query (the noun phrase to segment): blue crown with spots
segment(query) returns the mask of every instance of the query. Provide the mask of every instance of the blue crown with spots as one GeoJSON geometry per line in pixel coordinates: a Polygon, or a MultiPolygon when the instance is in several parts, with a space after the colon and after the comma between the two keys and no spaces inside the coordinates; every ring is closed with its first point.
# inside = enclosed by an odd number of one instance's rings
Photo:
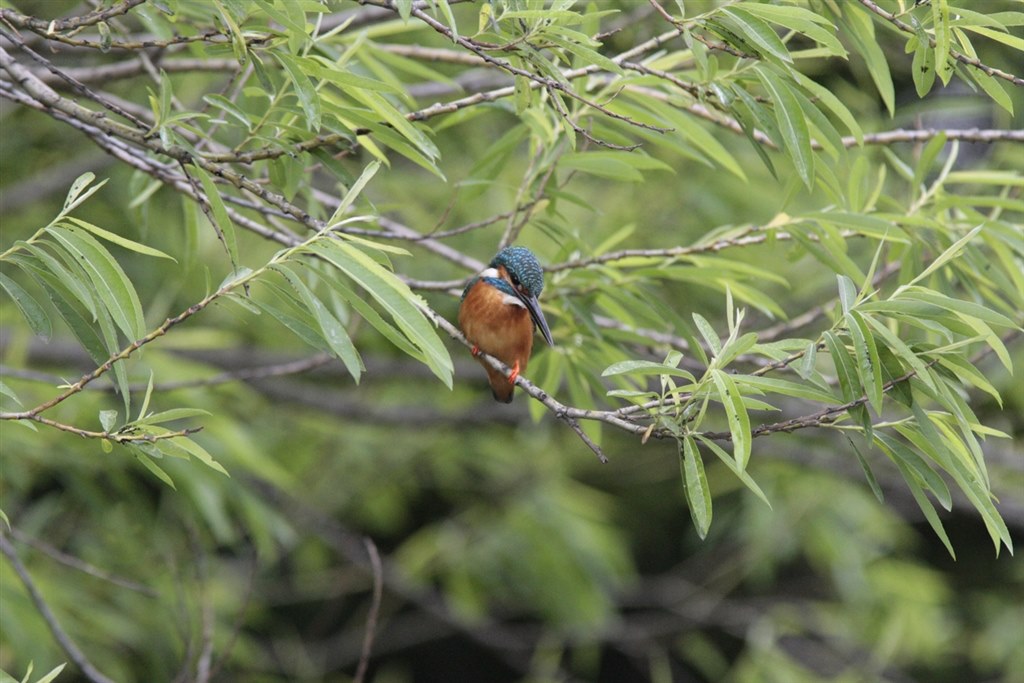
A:
{"type": "Polygon", "coordinates": [[[516,246],[510,246],[501,250],[488,265],[493,268],[504,267],[508,273],[514,285],[522,285],[528,294],[534,297],[539,297],[544,287],[543,270],[535,255],[528,248],[516,246]]]}

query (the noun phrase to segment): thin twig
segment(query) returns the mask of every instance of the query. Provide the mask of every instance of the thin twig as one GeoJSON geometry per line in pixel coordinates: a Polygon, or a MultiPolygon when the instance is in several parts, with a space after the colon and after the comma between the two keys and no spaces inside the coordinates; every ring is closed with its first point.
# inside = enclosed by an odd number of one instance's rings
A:
{"type": "Polygon", "coordinates": [[[377,547],[370,537],[363,537],[363,542],[369,558],[373,581],[372,599],[367,619],[360,657],[354,678],[354,683],[363,683],[368,667],[374,641],[383,592],[383,568],[377,547]]]}
{"type": "Polygon", "coordinates": [[[46,623],[58,644],[81,671],[83,675],[93,683],[115,683],[95,667],[71,638],[63,629],[20,559],[15,549],[8,539],[6,532],[0,529],[0,550],[6,557],[27,590],[31,600],[46,623]]]}

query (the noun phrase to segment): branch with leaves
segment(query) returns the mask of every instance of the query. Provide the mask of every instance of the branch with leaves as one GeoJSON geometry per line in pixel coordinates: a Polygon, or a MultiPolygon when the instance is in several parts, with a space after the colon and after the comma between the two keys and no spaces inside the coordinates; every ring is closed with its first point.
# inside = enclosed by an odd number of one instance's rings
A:
{"type": "MultiPolygon", "coordinates": [[[[131,177],[128,214],[144,227],[159,221],[160,231],[120,223],[99,206],[116,191],[86,172],[73,183],[53,221],[13,235],[2,247],[2,285],[31,335],[74,337],[94,363],[80,378],[45,389],[5,374],[1,419],[94,440],[105,450],[129,453],[163,482],[174,483],[161,458],[196,459],[225,472],[208,448],[213,431],[163,426],[181,420],[202,424],[215,416],[189,405],[150,411],[171,390],[317,369],[333,358],[359,384],[368,347],[417,360],[447,388],[461,389],[447,345],[470,346],[452,321],[458,294],[497,249],[517,241],[533,245],[547,265],[544,304],[557,344],[531,360],[529,377],[517,377],[535,420],[549,414],[604,462],[616,458],[606,434],[675,443],[690,514],[701,538],[709,532],[713,508],[704,462],[720,462],[755,496],[769,502],[750,470],[762,438],[816,427],[837,435],[880,497],[873,466],[891,462],[934,531],[953,552],[935,505],[951,508],[950,481],[983,519],[997,549],[1012,542],[994,501],[985,460],[985,440],[1007,436],[976,416],[974,396],[1002,403],[1002,386],[981,363],[987,353],[1008,376],[1014,369],[1009,346],[1023,335],[1021,171],[1007,160],[1024,140],[1019,120],[1021,79],[998,65],[1024,53],[1012,29],[1024,23],[1024,12],[960,11],[946,3],[710,3],[697,13],[654,0],[638,10],[636,36],[624,38],[626,21],[600,7],[365,0],[343,12],[287,0],[189,5],[124,1],[56,21],[0,9],[0,94],[25,117],[55,125],[107,154],[131,177]],[[235,332],[239,322],[264,324],[315,349],[310,359],[191,381],[159,375],[143,355],[193,332],[235,332]],[[973,89],[990,122],[892,123],[900,77],[922,98],[956,80],[973,89]],[[110,380],[122,404],[98,409],[99,430],[75,409],[110,399],[84,389],[110,380]],[[178,274],[180,287],[166,294],[147,281],[148,270],[165,266],[178,274]],[[873,87],[878,103],[847,96],[873,87]],[[678,173],[656,196],[648,187],[678,173]],[[966,161],[969,143],[985,158],[966,161]]],[[[356,678],[366,676],[379,602],[379,585],[356,678]]]]}

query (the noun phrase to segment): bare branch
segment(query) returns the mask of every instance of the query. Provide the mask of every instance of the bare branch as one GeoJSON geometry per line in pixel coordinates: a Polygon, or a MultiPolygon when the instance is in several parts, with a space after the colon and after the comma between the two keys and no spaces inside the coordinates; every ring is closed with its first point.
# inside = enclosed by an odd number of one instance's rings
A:
{"type": "Polygon", "coordinates": [[[353,679],[354,683],[363,683],[367,670],[374,642],[376,629],[383,593],[383,569],[378,550],[372,539],[368,537],[363,537],[363,542],[369,558],[373,581],[372,598],[366,624],[366,628],[357,669],[353,679]]]}
{"type": "Polygon", "coordinates": [[[60,625],[55,616],[20,559],[14,547],[10,542],[5,531],[0,527],[0,550],[6,557],[28,592],[31,600],[46,623],[58,644],[81,671],[84,676],[93,683],[115,683],[106,676],[95,667],[60,625]]]}

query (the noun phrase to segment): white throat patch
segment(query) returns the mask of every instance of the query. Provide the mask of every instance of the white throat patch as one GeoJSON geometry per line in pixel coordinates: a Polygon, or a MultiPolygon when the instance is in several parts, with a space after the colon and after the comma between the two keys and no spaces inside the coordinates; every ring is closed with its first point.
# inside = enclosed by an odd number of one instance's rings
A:
{"type": "MultiPolygon", "coordinates": [[[[503,294],[502,303],[509,305],[513,305],[522,308],[526,308],[525,304],[517,297],[509,294],[503,294]]],[[[486,278],[500,278],[500,273],[496,268],[490,267],[480,272],[479,277],[486,278]]]]}

